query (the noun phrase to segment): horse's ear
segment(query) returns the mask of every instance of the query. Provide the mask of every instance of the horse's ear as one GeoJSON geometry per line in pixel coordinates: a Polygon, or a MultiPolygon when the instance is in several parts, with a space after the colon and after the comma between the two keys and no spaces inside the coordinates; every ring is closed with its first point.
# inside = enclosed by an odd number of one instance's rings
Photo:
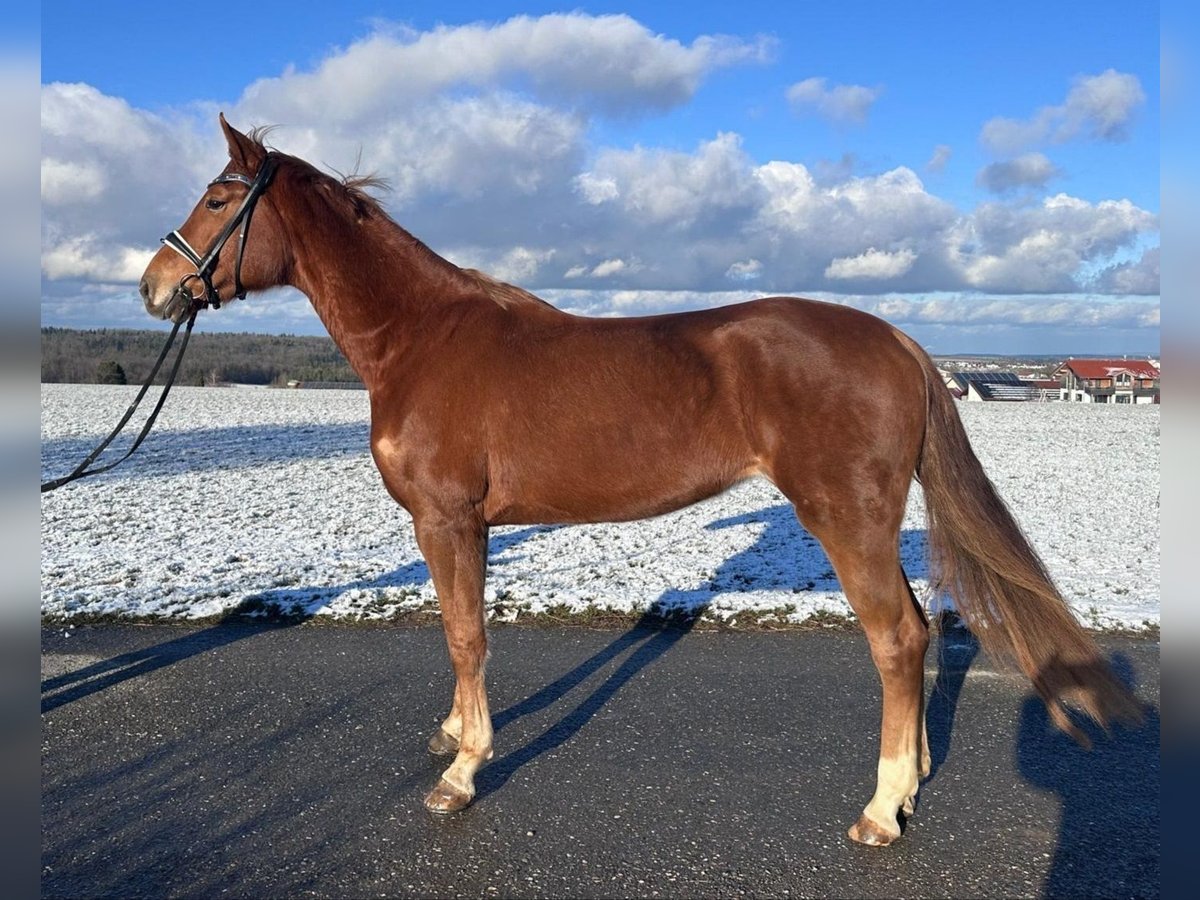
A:
{"type": "Polygon", "coordinates": [[[262,157],[262,147],[257,143],[231,126],[226,120],[222,111],[219,115],[219,122],[226,138],[231,160],[249,169],[255,168],[262,157]]]}

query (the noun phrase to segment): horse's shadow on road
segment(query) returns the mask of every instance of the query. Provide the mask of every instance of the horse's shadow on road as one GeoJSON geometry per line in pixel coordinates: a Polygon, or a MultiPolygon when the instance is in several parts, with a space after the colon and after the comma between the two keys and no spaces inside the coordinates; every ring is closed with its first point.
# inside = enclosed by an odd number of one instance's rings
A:
{"type": "MultiPolygon", "coordinates": [[[[1142,705],[1144,720],[1140,725],[1116,726],[1109,732],[1077,716],[1075,721],[1091,742],[1091,748],[1082,747],[1051,724],[1044,703],[1031,694],[1021,707],[1015,753],[1017,768],[1024,779],[1038,789],[1057,795],[1060,805],[1059,835],[1043,887],[1044,896],[1143,896],[1159,883],[1160,849],[1160,716],[1157,706],[1142,705]]],[[[1136,674],[1129,658],[1117,652],[1110,661],[1115,674],[1133,691],[1136,674]]]]}
{"type": "MultiPolygon", "coordinates": [[[[1074,712],[1071,718],[1092,744],[1086,749],[1052,724],[1044,702],[1032,691],[1021,704],[1014,751],[1017,772],[1029,785],[1057,796],[1061,810],[1057,838],[1043,885],[1044,896],[1142,896],[1159,881],[1159,711],[1154,705],[1143,704],[1144,721],[1139,725],[1115,725],[1108,731],[1074,712]]],[[[949,755],[957,706],[968,672],[980,649],[977,639],[951,614],[939,617],[936,650],[938,673],[925,710],[932,761],[931,771],[924,783],[935,777],[949,755]]],[[[1136,688],[1134,667],[1126,655],[1115,653],[1109,660],[1115,674],[1131,691],[1136,688]]]]}
{"type": "Polygon", "coordinates": [[[937,663],[937,675],[928,696],[925,710],[927,734],[931,758],[931,767],[925,783],[935,777],[948,756],[958,704],[967,674],[980,651],[979,642],[952,612],[942,612],[934,621],[934,642],[929,651],[937,663]]]}
{"type": "MultiPolygon", "coordinates": [[[[111,657],[62,674],[43,679],[41,683],[41,710],[43,714],[131,679],[152,673],[179,662],[253,636],[268,628],[291,627],[312,619],[326,602],[351,589],[419,588],[431,579],[424,561],[413,561],[377,577],[335,585],[275,588],[251,594],[227,611],[211,626],[149,647],[111,657]]],[[[489,555],[496,556],[546,529],[536,525],[495,536],[489,544],[489,555]]]]}
{"type": "MultiPolygon", "coordinates": [[[[746,525],[765,525],[751,546],[727,558],[704,584],[691,590],[671,589],[663,593],[627,631],[566,673],[527,698],[493,715],[493,729],[498,734],[516,720],[553,706],[603,668],[628,652],[620,664],[561,718],[529,742],[488,764],[476,777],[477,798],[483,798],[500,789],[523,766],[570,741],[630,680],[673,648],[711,608],[721,593],[733,591],[798,590],[840,591],[840,586],[818,542],[799,524],[790,505],[785,503],[737,516],[716,520],[704,526],[711,531],[746,525]]],[[[901,552],[911,577],[926,576],[925,531],[915,530],[901,534],[901,552]]]]}

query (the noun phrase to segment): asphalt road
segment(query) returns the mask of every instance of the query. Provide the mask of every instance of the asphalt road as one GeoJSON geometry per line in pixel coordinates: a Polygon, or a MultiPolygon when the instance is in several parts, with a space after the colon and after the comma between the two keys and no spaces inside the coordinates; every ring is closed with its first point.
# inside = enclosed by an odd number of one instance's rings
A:
{"type": "Polygon", "coordinates": [[[43,896],[516,896],[1153,896],[1159,893],[1159,670],[1157,641],[1109,638],[1102,643],[1150,709],[1144,727],[1098,737],[1090,754],[1050,729],[1043,709],[1018,676],[999,674],[962,634],[929,655],[930,732],[935,768],[901,840],[886,850],[855,846],[844,835],[873,790],[880,692],[863,638],[855,632],[704,633],[675,630],[494,627],[489,678],[496,733],[496,759],[479,774],[477,803],[455,817],[432,817],[420,803],[441,769],[424,744],[447,709],[453,684],[442,637],[437,628],[306,625],[291,627],[218,626],[210,628],[106,626],[43,632],[43,896]]]}

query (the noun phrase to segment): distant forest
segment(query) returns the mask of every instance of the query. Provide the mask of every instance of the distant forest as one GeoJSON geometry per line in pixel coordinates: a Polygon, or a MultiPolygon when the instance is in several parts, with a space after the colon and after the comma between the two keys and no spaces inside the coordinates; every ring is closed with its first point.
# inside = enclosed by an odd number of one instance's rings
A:
{"type": "MultiPolygon", "coordinates": [[[[206,385],[225,383],[285,385],[289,380],[355,382],[360,380],[329,337],[246,334],[193,333],[179,374],[179,384],[206,385]]],[[[165,331],[115,329],[81,330],[44,327],[41,332],[41,380],[45,383],[142,383],[166,341],[165,331]]],[[[169,367],[170,359],[158,376],[161,383],[169,367]]]]}

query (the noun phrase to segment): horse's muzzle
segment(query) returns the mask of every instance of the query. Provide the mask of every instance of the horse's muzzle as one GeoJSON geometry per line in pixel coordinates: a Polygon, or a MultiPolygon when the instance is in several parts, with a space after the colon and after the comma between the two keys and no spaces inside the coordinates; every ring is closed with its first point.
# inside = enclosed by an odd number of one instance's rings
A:
{"type": "Polygon", "coordinates": [[[146,310],[152,317],[173,322],[179,321],[189,313],[195,301],[188,291],[177,286],[161,305],[155,302],[154,291],[147,279],[143,278],[139,286],[139,292],[142,298],[146,310]]]}

